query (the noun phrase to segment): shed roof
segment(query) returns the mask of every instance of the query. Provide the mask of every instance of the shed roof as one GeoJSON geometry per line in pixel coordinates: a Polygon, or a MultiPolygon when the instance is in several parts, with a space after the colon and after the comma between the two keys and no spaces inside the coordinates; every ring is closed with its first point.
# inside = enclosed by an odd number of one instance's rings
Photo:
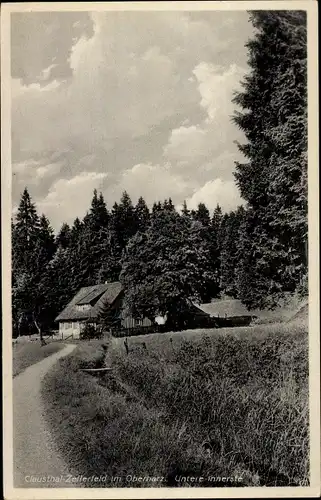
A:
{"type": "Polygon", "coordinates": [[[120,282],[114,282],[81,288],[78,292],[61,313],[57,316],[55,321],[84,320],[91,318],[97,318],[102,304],[106,303],[113,304],[122,291],[122,286],[120,282]],[[93,304],[90,310],[78,310],[77,305],[83,305],[86,304],[93,304]]]}
{"type": "Polygon", "coordinates": [[[210,315],[207,311],[203,310],[201,306],[195,303],[191,303],[189,309],[195,316],[206,317],[210,317],[210,315]]]}

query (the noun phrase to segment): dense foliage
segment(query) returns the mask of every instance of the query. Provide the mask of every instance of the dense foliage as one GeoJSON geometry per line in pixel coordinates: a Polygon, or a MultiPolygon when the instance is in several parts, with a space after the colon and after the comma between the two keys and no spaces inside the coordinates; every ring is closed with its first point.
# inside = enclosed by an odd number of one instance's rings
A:
{"type": "Polygon", "coordinates": [[[171,323],[179,320],[191,301],[203,301],[207,294],[208,285],[214,281],[215,277],[212,271],[209,240],[207,236],[206,226],[198,221],[186,216],[178,214],[173,208],[169,208],[165,205],[162,211],[157,212],[152,218],[149,228],[144,233],[138,232],[128,245],[123,255],[120,279],[126,291],[126,305],[131,313],[138,317],[148,317],[153,321],[156,315],[166,316],[171,323]]]}

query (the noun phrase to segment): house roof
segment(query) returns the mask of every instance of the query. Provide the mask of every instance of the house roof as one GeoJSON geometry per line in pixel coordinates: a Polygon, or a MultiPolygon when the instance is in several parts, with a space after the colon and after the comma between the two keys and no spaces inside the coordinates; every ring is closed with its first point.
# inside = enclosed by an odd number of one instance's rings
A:
{"type": "Polygon", "coordinates": [[[112,304],[120,294],[122,291],[122,286],[120,282],[112,282],[114,283],[109,283],[80,288],[78,292],[60,314],[56,317],[55,321],[81,320],[81,319],[85,320],[91,318],[97,318],[102,304],[107,303],[112,304]],[[78,310],[76,305],[93,304],[90,310],[78,310]]]}
{"type": "Polygon", "coordinates": [[[79,305],[90,304],[98,299],[106,290],[106,286],[98,285],[94,287],[90,287],[90,290],[86,293],[83,296],[78,302],[77,304],[79,305]]]}
{"type": "Polygon", "coordinates": [[[250,314],[246,307],[242,304],[240,300],[234,299],[218,299],[211,302],[212,303],[201,304],[199,307],[204,311],[212,316],[218,316],[223,317],[226,315],[230,317],[245,315],[250,314]]]}
{"type": "Polygon", "coordinates": [[[210,317],[210,314],[201,308],[200,306],[193,303],[190,307],[190,310],[194,315],[199,316],[206,317],[210,317]]]}

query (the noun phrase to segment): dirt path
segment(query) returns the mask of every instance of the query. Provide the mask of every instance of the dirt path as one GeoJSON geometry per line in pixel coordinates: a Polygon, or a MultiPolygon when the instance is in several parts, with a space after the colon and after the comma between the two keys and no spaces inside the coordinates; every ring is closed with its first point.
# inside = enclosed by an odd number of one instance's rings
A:
{"type": "Polygon", "coordinates": [[[56,363],[58,359],[71,353],[76,346],[70,344],[60,351],[27,368],[13,380],[13,443],[14,471],[14,486],[18,488],[57,487],[76,487],[68,482],[68,471],[66,465],[56,449],[44,418],[44,408],[41,398],[41,381],[50,368],[56,363]]]}

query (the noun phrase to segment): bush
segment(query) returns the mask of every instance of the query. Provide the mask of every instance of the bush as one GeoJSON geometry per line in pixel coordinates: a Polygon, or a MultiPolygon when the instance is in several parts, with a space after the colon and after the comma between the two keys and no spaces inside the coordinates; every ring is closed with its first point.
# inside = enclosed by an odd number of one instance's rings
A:
{"type": "Polygon", "coordinates": [[[302,280],[296,291],[298,296],[301,298],[307,298],[309,294],[309,290],[308,273],[306,273],[302,279],[302,280]]]}
{"type": "Polygon", "coordinates": [[[85,324],[80,333],[80,338],[83,340],[97,339],[101,339],[103,335],[103,331],[101,327],[91,323],[85,323],[85,324]]]}
{"type": "Polygon", "coordinates": [[[106,352],[108,347],[105,343],[92,341],[84,344],[79,344],[75,350],[74,355],[68,361],[70,367],[73,371],[77,371],[84,368],[99,368],[103,367],[106,355],[106,352]]]}

